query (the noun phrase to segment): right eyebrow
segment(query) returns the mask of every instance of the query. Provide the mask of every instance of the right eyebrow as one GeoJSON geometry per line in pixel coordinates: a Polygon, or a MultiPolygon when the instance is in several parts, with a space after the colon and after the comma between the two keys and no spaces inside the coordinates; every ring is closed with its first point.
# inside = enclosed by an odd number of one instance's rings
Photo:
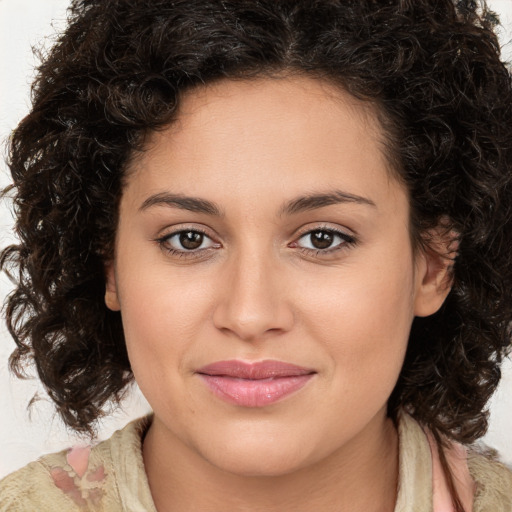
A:
{"type": "Polygon", "coordinates": [[[194,212],[215,216],[222,217],[223,214],[218,206],[214,203],[204,199],[165,192],[152,195],[145,200],[139,208],[139,211],[143,211],[154,206],[164,206],[177,208],[194,212]]]}
{"type": "Polygon", "coordinates": [[[376,208],[375,202],[368,198],[339,190],[332,190],[330,191],[310,194],[296,198],[286,203],[281,209],[280,214],[292,215],[304,211],[318,209],[334,204],[353,203],[370,206],[376,208]]]}

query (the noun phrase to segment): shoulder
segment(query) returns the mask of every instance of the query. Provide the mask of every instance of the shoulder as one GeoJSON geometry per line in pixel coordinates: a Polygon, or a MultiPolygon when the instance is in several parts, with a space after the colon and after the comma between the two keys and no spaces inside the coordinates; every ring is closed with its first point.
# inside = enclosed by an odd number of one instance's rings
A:
{"type": "Polygon", "coordinates": [[[512,469],[499,461],[496,454],[488,450],[485,453],[482,449],[476,448],[471,448],[468,453],[468,465],[470,473],[476,484],[476,491],[474,508],[475,512],[482,512],[490,510],[497,512],[508,512],[512,511],[512,469]]]}
{"type": "Polygon", "coordinates": [[[111,438],[94,446],[77,447],[57,453],[46,455],[4,478],[0,483],[0,512],[54,512],[61,509],[67,512],[125,511],[120,493],[127,487],[123,485],[125,477],[135,481],[143,469],[140,447],[142,431],[146,420],[138,420],[128,424],[123,430],[115,432],[111,438]]]}
{"type": "Polygon", "coordinates": [[[4,478],[0,483],[0,512],[43,512],[59,509],[73,511],[77,510],[63,492],[56,486],[52,476],[52,467],[64,467],[66,463],[66,451],[45,456],[13,473],[4,478]]]}
{"type": "MultiPolygon", "coordinates": [[[[512,470],[497,459],[497,454],[484,447],[472,446],[463,446],[456,443],[447,443],[443,450],[455,486],[460,498],[468,510],[475,512],[512,512],[512,470]]],[[[420,502],[432,501],[433,510],[450,510],[450,490],[446,480],[446,476],[440,460],[438,447],[429,430],[423,427],[410,416],[403,414],[399,418],[399,438],[403,446],[400,447],[400,472],[405,475],[399,477],[402,484],[409,482],[409,487],[419,489],[417,493],[421,498],[420,502]]],[[[410,510],[411,501],[409,498],[402,510],[410,510]]]]}

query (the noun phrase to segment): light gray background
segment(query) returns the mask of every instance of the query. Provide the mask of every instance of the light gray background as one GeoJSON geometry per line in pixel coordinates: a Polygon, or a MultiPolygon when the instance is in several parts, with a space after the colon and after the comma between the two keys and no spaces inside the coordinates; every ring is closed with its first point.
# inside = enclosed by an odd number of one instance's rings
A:
{"type": "MultiPolygon", "coordinates": [[[[0,140],[3,144],[12,130],[29,109],[29,86],[34,73],[34,60],[30,46],[39,44],[45,37],[46,47],[50,45],[55,30],[64,25],[65,15],[69,0],[0,0],[0,140]]],[[[42,454],[62,449],[81,441],[73,433],[66,430],[56,415],[36,380],[20,381],[10,376],[7,367],[7,358],[15,346],[2,322],[0,326],[0,478],[42,454]],[[37,391],[42,398],[28,413],[27,404],[37,391]]],[[[491,424],[485,442],[499,450],[505,461],[512,464],[512,361],[507,361],[500,386],[491,403],[491,424]]],[[[135,386],[128,396],[121,411],[117,411],[107,420],[103,422],[99,438],[105,438],[132,418],[142,415],[150,408],[135,386]]],[[[500,32],[504,58],[512,62],[512,0],[489,0],[489,5],[500,14],[504,26],[500,32]]],[[[13,241],[11,214],[4,203],[0,207],[0,248],[13,241]]],[[[0,275],[0,303],[12,287],[4,275],[0,275]]],[[[0,187],[8,184],[8,175],[3,161],[0,165],[0,187]]],[[[2,147],[2,157],[6,152],[2,147]]]]}

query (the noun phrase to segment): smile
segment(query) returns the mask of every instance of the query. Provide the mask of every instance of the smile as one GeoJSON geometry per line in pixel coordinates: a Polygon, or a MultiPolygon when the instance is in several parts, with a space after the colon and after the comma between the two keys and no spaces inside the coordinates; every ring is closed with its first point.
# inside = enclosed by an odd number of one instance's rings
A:
{"type": "Polygon", "coordinates": [[[313,370],[278,361],[270,360],[253,363],[248,363],[236,360],[218,362],[205,366],[196,372],[214,394],[225,401],[244,407],[263,407],[279,401],[302,388],[317,373],[313,370]]]}

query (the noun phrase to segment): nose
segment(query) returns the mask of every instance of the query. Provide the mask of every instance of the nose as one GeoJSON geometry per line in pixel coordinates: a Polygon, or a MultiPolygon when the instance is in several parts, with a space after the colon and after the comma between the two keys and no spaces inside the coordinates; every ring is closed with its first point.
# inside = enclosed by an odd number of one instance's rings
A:
{"type": "Polygon", "coordinates": [[[276,262],[267,254],[257,253],[233,255],[232,261],[226,263],[222,273],[218,299],[213,316],[213,321],[216,328],[227,333],[230,333],[245,341],[256,341],[289,331],[292,327],[294,322],[294,315],[287,291],[289,289],[285,275],[276,262]]]}

